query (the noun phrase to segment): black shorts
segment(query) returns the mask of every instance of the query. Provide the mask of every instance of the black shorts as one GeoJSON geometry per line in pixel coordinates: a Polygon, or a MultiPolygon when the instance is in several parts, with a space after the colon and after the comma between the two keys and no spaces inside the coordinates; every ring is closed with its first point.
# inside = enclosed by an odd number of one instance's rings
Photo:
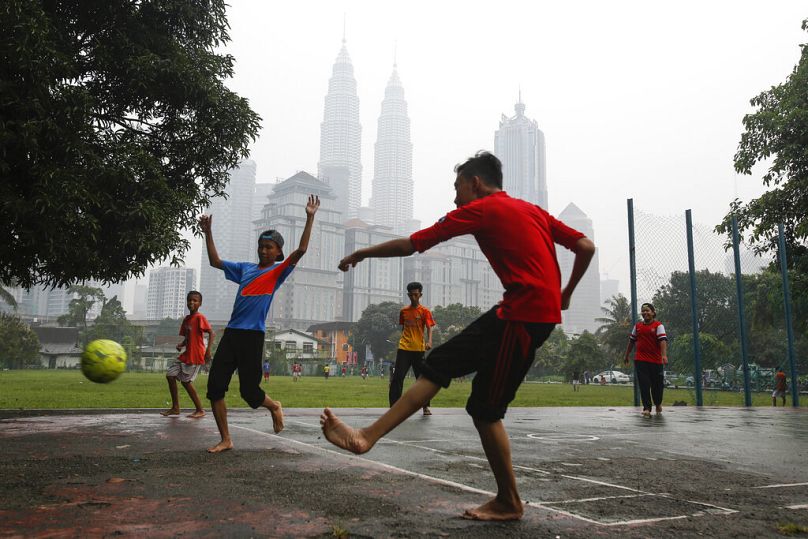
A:
{"type": "Polygon", "coordinates": [[[499,319],[495,306],[472,323],[460,333],[445,343],[430,351],[421,366],[421,375],[444,388],[448,387],[452,379],[476,372],[466,409],[473,418],[485,421],[497,421],[503,418],[509,404],[515,397],[516,392],[534,361],[536,350],[549,336],[555,327],[554,323],[531,323],[499,319]]]}
{"type": "Polygon", "coordinates": [[[262,331],[226,328],[213,359],[208,380],[207,393],[207,398],[212,401],[222,400],[229,388],[230,381],[235,370],[238,370],[241,397],[254,409],[259,407],[265,401],[265,394],[261,387],[264,335],[262,331]]]}

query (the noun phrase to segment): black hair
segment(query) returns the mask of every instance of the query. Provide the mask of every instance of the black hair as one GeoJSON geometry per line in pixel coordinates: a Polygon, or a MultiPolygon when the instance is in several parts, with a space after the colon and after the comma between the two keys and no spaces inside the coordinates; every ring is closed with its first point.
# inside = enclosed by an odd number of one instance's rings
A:
{"type": "Polygon", "coordinates": [[[422,284],[419,282],[411,282],[407,284],[406,288],[407,292],[410,292],[414,290],[419,290],[417,291],[422,292],[423,288],[422,284]]]}
{"type": "Polygon", "coordinates": [[[502,189],[503,185],[502,164],[500,160],[488,151],[481,150],[461,164],[456,165],[454,171],[459,175],[466,179],[470,179],[476,176],[489,186],[502,189]]]}
{"type": "Polygon", "coordinates": [[[195,295],[199,296],[200,303],[203,299],[203,297],[201,293],[201,292],[194,290],[190,291],[189,291],[186,297],[186,301],[189,297],[190,299],[190,296],[195,295]]]}
{"type": "Polygon", "coordinates": [[[646,306],[651,310],[655,317],[656,315],[656,311],[654,306],[650,303],[644,303],[641,305],[641,309],[646,306]]]}

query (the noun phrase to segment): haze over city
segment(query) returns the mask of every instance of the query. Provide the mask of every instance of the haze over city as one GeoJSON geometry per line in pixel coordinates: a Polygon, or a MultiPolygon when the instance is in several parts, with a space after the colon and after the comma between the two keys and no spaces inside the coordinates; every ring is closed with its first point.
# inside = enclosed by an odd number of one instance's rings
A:
{"type": "MultiPolygon", "coordinates": [[[[493,138],[502,114],[513,117],[520,90],[526,116],[535,119],[546,137],[549,210],[556,215],[572,201],[593,220],[601,270],[627,287],[626,198],[633,197],[638,207],[657,214],[679,214],[692,207],[694,220],[712,226],[720,220],[735,195],[746,201],[764,191],[759,176],[737,176],[732,163],[751,98],[788,77],[799,56],[805,5],[794,0],[763,5],[757,2],[681,2],[674,6],[636,2],[589,2],[551,3],[414,2],[399,6],[381,2],[322,2],[274,5],[234,0],[228,11],[232,40],[226,50],[236,58],[235,77],[228,82],[263,118],[261,135],[251,148],[259,182],[273,182],[303,170],[316,175],[324,98],[332,68],[344,35],[356,77],[362,127],[363,205],[368,205],[373,173],[373,149],[380,106],[395,58],[409,108],[413,142],[414,215],[425,227],[453,208],[452,167],[479,149],[493,149],[493,138]]],[[[196,241],[185,262],[194,268],[199,264],[201,243],[196,241]]]]}

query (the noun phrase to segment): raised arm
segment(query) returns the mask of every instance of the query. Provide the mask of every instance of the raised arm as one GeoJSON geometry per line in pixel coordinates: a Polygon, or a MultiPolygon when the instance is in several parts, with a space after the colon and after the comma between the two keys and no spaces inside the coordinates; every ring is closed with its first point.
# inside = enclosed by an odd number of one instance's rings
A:
{"type": "Polygon", "coordinates": [[[300,241],[298,248],[289,255],[290,263],[295,265],[300,260],[307,250],[313,225],[315,215],[320,205],[320,200],[318,196],[310,194],[306,208],[306,223],[300,241]]]}
{"type": "Polygon", "coordinates": [[[344,272],[358,263],[367,258],[405,257],[413,254],[416,250],[409,238],[399,238],[358,250],[343,258],[337,267],[344,272]]]}
{"type": "Polygon", "coordinates": [[[212,232],[212,215],[202,215],[199,219],[199,223],[205,238],[205,242],[210,265],[219,269],[223,269],[223,263],[219,256],[214,243],[212,232]]]}
{"type": "Polygon", "coordinates": [[[571,296],[575,288],[585,273],[595,252],[595,245],[588,237],[581,237],[575,244],[572,250],[575,254],[572,270],[567,284],[562,291],[561,298],[561,307],[564,311],[569,308],[571,296]]]}

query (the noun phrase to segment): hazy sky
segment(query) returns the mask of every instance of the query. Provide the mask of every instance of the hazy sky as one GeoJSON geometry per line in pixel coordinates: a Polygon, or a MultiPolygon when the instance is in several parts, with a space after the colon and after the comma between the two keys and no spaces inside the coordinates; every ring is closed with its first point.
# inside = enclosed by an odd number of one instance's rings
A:
{"type": "MultiPolygon", "coordinates": [[[[621,289],[626,290],[628,273],[626,199],[633,196],[636,206],[655,214],[682,213],[690,207],[696,221],[713,225],[721,219],[734,196],[747,200],[763,191],[759,176],[737,176],[731,166],[751,97],[786,79],[800,56],[799,44],[808,41],[799,24],[808,14],[805,1],[683,1],[672,3],[637,1],[498,2],[456,1],[365,2],[339,1],[266,2],[233,0],[228,11],[232,41],[226,50],[236,58],[236,76],[227,84],[247,99],[263,119],[260,137],[251,148],[259,183],[284,179],[302,169],[316,175],[323,106],[331,69],[341,45],[345,16],[347,45],[357,80],[362,122],[363,204],[369,201],[377,120],[384,89],[392,69],[394,44],[412,126],[415,216],[426,227],[453,207],[453,166],[480,149],[491,149],[502,113],[512,115],[520,86],[528,117],[536,119],[546,138],[549,209],[556,216],[572,201],[593,219],[602,272],[621,280],[621,289]]],[[[200,244],[195,241],[188,265],[198,266],[200,244]]]]}

